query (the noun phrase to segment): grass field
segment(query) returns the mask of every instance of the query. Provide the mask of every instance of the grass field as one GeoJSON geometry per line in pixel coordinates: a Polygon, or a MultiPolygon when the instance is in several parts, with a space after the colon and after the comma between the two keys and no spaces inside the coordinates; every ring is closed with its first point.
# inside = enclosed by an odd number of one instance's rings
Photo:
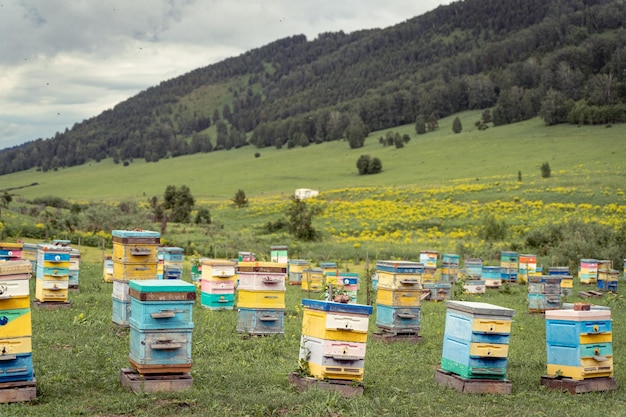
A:
{"type": "MultiPolygon", "coordinates": [[[[462,295],[461,299],[491,303],[516,309],[511,335],[508,372],[513,388],[512,395],[466,395],[434,384],[434,373],[441,360],[445,313],[443,302],[424,302],[422,306],[422,344],[386,344],[368,339],[364,379],[364,395],[353,399],[345,399],[335,393],[321,390],[298,393],[288,384],[288,374],[297,369],[302,317],[300,301],[305,294],[298,287],[288,286],[284,336],[246,339],[235,331],[237,311],[208,311],[196,303],[193,313],[194,324],[192,348],[194,387],[184,392],[137,395],[123,389],[119,381],[120,369],[128,367],[129,332],[111,322],[111,284],[102,282],[102,268],[98,262],[82,262],[80,273],[80,291],[70,293],[71,309],[49,310],[33,308],[33,359],[37,382],[37,400],[27,403],[0,404],[0,416],[98,416],[102,417],[210,415],[215,416],[403,416],[426,415],[455,416],[598,416],[622,416],[626,391],[622,381],[626,376],[621,348],[626,342],[624,325],[626,317],[622,295],[607,295],[596,302],[612,307],[615,376],[618,382],[617,391],[573,395],[547,390],[539,382],[546,368],[545,328],[543,315],[527,313],[525,286],[513,285],[510,291],[493,289],[484,295],[462,295]]],[[[375,331],[375,315],[370,318],[370,331],[375,331]]],[[[350,266],[352,271],[362,271],[362,264],[350,266]]],[[[362,286],[358,301],[364,302],[365,296],[362,286]]],[[[575,291],[584,288],[577,284],[575,291]]],[[[567,301],[581,301],[576,297],[567,301]]]]}

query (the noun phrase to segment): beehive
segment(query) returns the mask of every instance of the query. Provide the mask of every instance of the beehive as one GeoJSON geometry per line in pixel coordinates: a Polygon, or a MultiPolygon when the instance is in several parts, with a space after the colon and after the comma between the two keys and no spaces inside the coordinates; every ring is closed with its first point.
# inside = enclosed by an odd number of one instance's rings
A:
{"type": "Polygon", "coordinates": [[[363,381],[369,315],[372,313],[372,307],[363,305],[338,303],[330,301],[323,301],[303,299],[302,303],[304,311],[299,357],[300,361],[306,363],[306,368],[314,378],[322,380],[342,380],[363,381]]]}
{"type": "Polygon", "coordinates": [[[283,245],[270,246],[270,258],[271,262],[280,263],[288,263],[288,246],[283,245]]]}
{"type": "Polygon", "coordinates": [[[519,254],[519,280],[523,283],[528,282],[528,276],[535,276],[537,273],[537,256],[533,254],[519,254]]]}
{"type": "Polygon", "coordinates": [[[455,254],[443,254],[441,273],[441,280],[444,282],[455,282],[458,280],[460,269],[460,256],[455,254]]]}
{"type": "Polygon", "coordinates": [[[179,247],[163,247],[159,249],[159,253],[162,255],[163,263],[162,279],[182,279],[183,264],[184,258],[184,250],[179,247]]]}
{"type": "Polygon", "coordinates": [[[70,247],[53,244],[38,244],[35,297],[40,302],[68,302],[69,275],[70,259],[70,247]]]}
{"type": "Polygon", "coordinates": [[[309,266],[309,261],[301,259],[290,259],[288,262],[288,281],[289,285],[301,285],[303,276],[303,270],[309,266]]]}
{"type": "Polygon", "coordinates": [[[501,287],[503,279],[502,278],[502,267],[496,266],[490,266],[482,265],[481,279],[485,282],[485,286],[489,288],[497,288],[501,287]]]}
{"type": "Polygon", "coordinates": [[[331,301],[330,296],[331,284],[333,297],[338,294],[341,294],[349,297],[349,302],[356,304],[359,281],[359,273],[343,272],[328,272],[326,276],[326,286],[325,299],[331,301]]]}
{"type": "Polygon", "coordinates": [[[232,261],[224,259],[201,259],[202,268],[201,275],[201,305],[210,310],[233,310],[235,303],[235,284],[237,280],[236,267],[236,263],[232,261]]]}
{"type": "Polygon", "coordinates": [[[74,248],[70,248],[70,259],[69,272],[68,283],[70,288],[78,288],[79,286],[80,259],[80,251],[74,248]]]}
{"type": "Polygon", "coordinates": [[[450,298],[451,296],[452,284],[448,282],[438,282],[434,283],[425,283],[423,286],[424,290],[429,290],[429,295],[428,299],[432,301],[442,301],[450,298]]]}
{"type": "Polygon", "coordinates": [[[483,260],[476,258],[470,258],[465,261],[465,273],[469,279],[480,280],[482,276],[482,272],[483,260]]]}
{"type": "Polygon", "coordinates": [[[0,262],[0,382],[29,381],[33,379],[34,374],[32,356],[32,317],[30,305],[30,295],[29,282],[32,271],[32,265],[30,261],[16,259],[9,262],[0,262]]]}
{"type": "Polygon", "coordinates": [[[453,373],[465,379],[493,379],[502,380],[506,378],[511,325],[514,310],[485,303],[446,300],[447,308],[444,335],[441,368],[445,371],[453,373]]]}
{"type": "Polygon", "coordinates": [[[129,362],[139,373],[146,374],[156,373],[165,374],[184,372],[189,372],[192,365],[191,348],[193,323],[192,308],[195,301],[196,289],[194,285],[180,280],[153,280],[129,281],[129,293],[131,298],[130,329],[130,343],[129,362]]]}
{"type": "Polygon", "coordinates": [[[597,282],[598,274],[598,261],[594,259],[581,259],[580,262],[579,276],[579,280],[581,284],[594,284],[597,282]]]}
{"type": "Polygon", "coordinates": [[[503,282],[507,282],[512,283],[517,282],[518,278],[519,259],[520,257],[517,252],[505,251],[501,251],[501,265],[500,263],[501,270],[501,278],[503,282]]]}
{"type": "Polygon", "coordinates": [[[545,276],[528,276],[528,293],[527,298],[529,311],[534,312],[544,312],[548,310],[561,309],[561,281],[562,277],[558,275],[549,275],[545,276]]]}
{"type": "Polygon", "coordinates": [[[22,255],[23,243],[14,243],[0,242],[0,261],[13,261],[22,259],[22,255]]]}
{"type": "Polygon", "coordinates": [[[323,290],[324,285],[324,281],[323,270],[320,268],[305,268],[302,274],[301,289],[306,291],[319,292],[323,290]]]}
{"type": "Polygon", "coordinates": [[[596,310],[592,309],[587,311],[565,310],[558,310],[546,311],[547,375],[552,376],[560,376],[577,380],[602,377],[613,377],[612,323],[610,310],[596,310]]]}
{"type": "Polygon", "coordinates": [[[285,285],[287,274],[287,264],[276,262],[239,262],[236,268],[239,278],[239,284],[237,290],[237,301],[238,313],[237,332],[260,335],[284,334],[285,285]]]}

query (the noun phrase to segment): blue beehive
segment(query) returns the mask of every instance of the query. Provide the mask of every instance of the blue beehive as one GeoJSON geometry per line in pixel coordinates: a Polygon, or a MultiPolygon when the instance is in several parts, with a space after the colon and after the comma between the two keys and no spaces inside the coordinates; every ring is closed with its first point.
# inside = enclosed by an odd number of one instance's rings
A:
{"type": "Polygon", "coordinates": [[[441,367],[445,371],[453,373],[467,379],[505,379],[507,370],[508,352],[508,346],[510,338],[511,318],[514,314],[514,310],[485,303],[454,301],[446,300],[447,309],[441,367]]]}
{"type": "Polygon", "coordinates": [[[171,280],[167,281],[154,279],[155,280],[130,280],[129,285],[129,293],[131,298],[130,327],[130,346],[129,361],[141,374],[158,373],[169,373],[188,372],[192,366],[191,347],[193,323],[192,318],[192,308],[196,294],[196,285],[179,280],[171,280]]]}
{"type": "Polygon", "coordinates": [[[238,319],[236,329],[237,332],[256,335],[275,334],[284,334],[284,319],[285,313],[284,309],[266,309],[238,308],[238,319]]]}
{"type": "Polygon", "coordinates": [[[421,307],[395,307],[377,304],[376,309],[376,326],[381,329],[401,333],[419,333],[421,325],[421,307]]]}
{"type": "Polygon", "coordinates": [[[546,311],[547,372],[549,376],[561,376],[578,380],[601,377],[612,377],[613,371],[612,325],[610,309],[591,310],[586,311],[566,310],[558,310],[546,311]]]}

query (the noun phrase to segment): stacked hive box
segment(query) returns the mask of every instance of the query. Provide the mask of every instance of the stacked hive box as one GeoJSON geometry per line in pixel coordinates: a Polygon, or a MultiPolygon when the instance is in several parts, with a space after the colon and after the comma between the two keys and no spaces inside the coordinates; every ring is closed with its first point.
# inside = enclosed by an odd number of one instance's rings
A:
{"type": "Polygon", "coordinates": [[[190,372],[192,364],[191,352],[193,323],[192,316],[192,310],[196,295],[196,289],[194,285],[181,280],[131,280],[129,284],[129,292],[131,300],[130,331],[130,345],[129,362],[141,374],[161,374],[184,373],[190,372]]]}
{"type": "Polygon", "coordinates": [[[502,283],[502,267],[496,266],[490,266],[482,265],[481,279],[485,281],[485,287],[492,288],[497,288],[501,287],[502,283]]]}
{"type": "Polygon", "coordinates": [[[131,303],[129,292],[129,280],[152,280],[157,278],[157,253],[160,240],[160,233],[152,231],[134,230],[112,230],[113,248],[113,260],[112,322],[122,326],[129,326],[131,303]]]}
{"type": "Polygon", "coordinates": [[[608,291],[616,291],[617,287],[617,282],[615,278],[614,274],[612,274],[612,262],[609,260],[597,260],[597,286],[599,290],[608,291]]]}
{"type": "Polygon", "coordinates": [[[235,301],[235,285],[237,278],[235,269],[236,263],[232,261],[223,259],[202,259],[201,290],[201,305],[206,308],[212,310],[230,310],[234,309],[235,301]]]}
{"type": "Polygon", "coordinates": [[[448,300],[444,334],[441,368],[445,371],[453,373],[465,379],[489,379],[504,380],[506,377],[511,326],[514,310],[485,303],[454,301],[448,300]]]}
{"type": "MultiPolygon", "coordinates": [[[[287,264],[288,260],[288,247],[283,245],[278,246],[270,246],[270,258],[271,262],[287,264]]],[[[253,261],[255,260],[250,260],[253,261]]]]}
{"type": "Polygon", "coordinates": [[[424,290],[428,290],[429,294],[427,299],[433,301],[442,301],[451,297],[452,284],[448,282],[427,282],[423,284],[424,290]]]}
{"type": "Polygon", "coordinates": [[[8,243],[0,243],[0,261],[14,261],[22,259],[22,255],[23,245],[22,243],[8,243]]]}
{"type": "Polygon", "coordinates": [[[324,284],[324,277],[322,268],[305,268],[302,275],[301,288],[303,290],[315,292],[319,292],[323,290],[324,284]]]}
{"type": "Polygon", "coordinates": [[[25,381],[33,381],[32,344],[32,327],[30,301],[29,281],[32,271],[32,264],[26,260],[17,260],[9,262],[0,262],[0,382],[25,381]]]}
{"type": "Polygon", "coordinates": [[[455,254],[443,254],[441,274],[441,280],[444,282],[456,282],[459,276],[459,272],[460,256],[455,254]]]}
{"type": "Polygon", "coordinates": [[[528,307],[530,312],[544,312],[548,310],[561,309],[561,276],[553,275],[548,275],[544,276],[528,276],[528,293],[527,297],[528,301],[528,307]]]}
{"type": "Polygon", "coordinates": [[[239,262],[236,268],[239,280],[237,291],[237,301],[238,313],[237,332],[257,335],[284,334],[285,294],[285,285],[287,273],[287,263],[269,262],[239,262]]]}
{"type": "Polygon", "coordinates": [[[349,297],[349,303],[356,303],[359,280],[359,273],[341,272],[328,272],[326,275],[327,290],[325,295],[327,300],[334,301],[330,299],[330,285],[332,285],[332,291],[333,295],[343,294],[349,297]]]}
{"type": "Polygon", "coordinates": [[[288,283],[291,285],[302,285],[303,271],[305,269],[309,266],[309,261],[300,259],[290,259],[288,262],[288,283]]]}
{"type": "Polygon", "coordinates": [[[304,310],[299,357],[301,364],[314,378],[331,382],[338,380],[363,381],[369,317],[372,312],[372,306],[303,299],[302,303],[304,310]]]}
{"type": "Polygon", "coordinates": [[[465,274],[469,280],[481,280],[482,275],[482,271],[483,261],[477,258],[470,258],[465,261],[465,274]]]}
{"type": "Polygon", "coordinates": [[[70,256],[70,248],[52,244],[39,244],[38,249],[36,289],[35,297],[37,301],[44,303],[52,302],[57,303],[68,303],[69,276],[70,256]]]}
{"type": "Polygon", "coordinates": [[[581,259],[580,262],[579,276],[579,280],[581,284],[593,284],[597,283],[598,271],[598,261],[594,259],[581,259]]]}
{"type": "Polygon", "coordinates": [[[537,256],[532,254],[519,254],[519,278],[520,282],[524,283],[528,282],[528,276],[535,276],[537,273],[537,256]]]}
{"type": "Polygon", "coordinates": [[[31,262],[32,270],[35,271],[37,266],[37,259],[38,251],[37,244],[29,243],[23,243],[22,246],[21,259],[27,260],[31,262]]]}
{"type": "Polygon", "coordinates": [[[103,281],[106,282],[113,282],[113,263],[112,256],[107,255],[103,260],[103,281]]]}
{"type": "Polygon", "coordinates": [[[424,251],[420,251],[420,263],[424,264],[423,281],[426,282],[432,282],[436,281],[435,277],[437,269],[438,251],[426,250],[424,251]]]}
{"type": "Polygon", "coordinates": [[[182,248],[176,247],[165,247],[158,249],[161,251],[163,259],[163,275],[162,279],[182,279],[183,264],[184,252],[182,248]]]}
{"type": "Polygon", "coordinates": [[[80,251],[74,248],[70,248],[70,255],[69,278],[69,288],[78,288],[79,286],[80,257],[80,251]]]}
{"type": "Polygon", "coordinates": [[[252,262],[256,261],[256,257],[255,253],[251,252],[240,251],[239,253],[238,251],[238,261],[241,262],[252,262]]]}
{"type": "Polygon", "coordinates": [[[577,380],[602,377],[613,377],[612,327],[611,312],[607,309],[592,309],[587,311],[567,310],[556,310],[546,311],[547,374],[551,377],[560,376],[577,380]]]}
{"type": "Polygon", "coordinates": [[[410,334],[418,336],[421,325],[421,306],[422,282],[425,266],[421,263],[405,261],[377,261],[376,272],[378,277],[376,325],[383,333],[399,335],[410,334]]]}
{"type": "Polygon", "coordinates": [[[559,276],[561,279],[560,287],[561,289],[561,296],[571,296],[573,293],[573,277],[570,275],[568,267],[560,267],[556,266],[554,267],[549,267],[548,272],[549,276],[559,276]]]}
{"type": "Polygon", "coordinates": [[[329,273],[338,273],[338,267],[336,263],[337,262],[320,262],[320,267],[322,271],[323,285],[326,285],[326,278],[329,273]]]}
{"type": "Polygon", "coordinates": [[[519,257],[518,253],[514,252],[506,251],[501,251],[501,278],[503,282],[513,283],[517,282],[518,276],[519,261],[519,257]]]}

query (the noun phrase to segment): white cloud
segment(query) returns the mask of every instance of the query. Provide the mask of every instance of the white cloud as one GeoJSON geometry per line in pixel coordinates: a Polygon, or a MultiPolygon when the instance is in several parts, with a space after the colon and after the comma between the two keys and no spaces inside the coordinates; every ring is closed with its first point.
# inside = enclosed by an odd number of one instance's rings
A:
{"type": "Polygon", "coordinates": [[[110,0],[103,2],[88,0],[5,0],[0,6],[0,106],[0,149],[42,137],[46,138],[87,118],[92,117],[143,90],[160,82],[288,36],[304,33],[310,41],[322,32],[351,31],[395,25],[450,1],[380,0],[319,0],[315,2],[299,2],[287,0],[110,0]]]}

